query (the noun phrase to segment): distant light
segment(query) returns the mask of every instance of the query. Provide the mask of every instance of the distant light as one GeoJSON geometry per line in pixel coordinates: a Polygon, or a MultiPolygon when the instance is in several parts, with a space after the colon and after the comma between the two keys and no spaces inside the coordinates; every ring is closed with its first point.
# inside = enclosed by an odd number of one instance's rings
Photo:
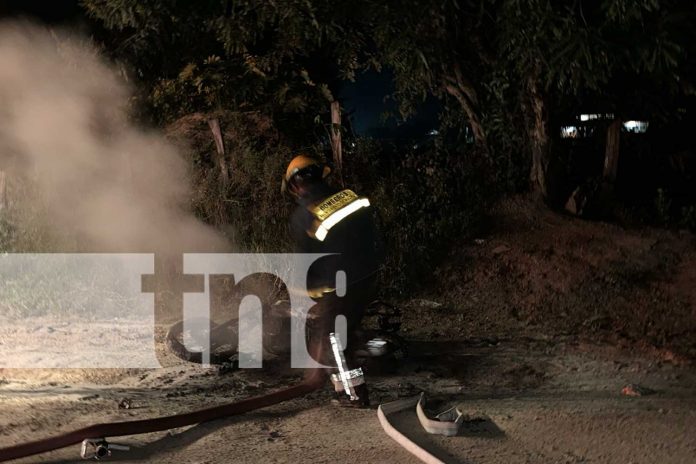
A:
{"type": "Polygon", "coordinates": [[[609,119],[614,119],[614,114],[610,113],[600,114],[602,113],[597,113],[595,114],[581,114],[579,117],[580,121],[581,121],[585,122],[590,120],[609,119]]]}
{"type": "Polygon", "coordinates": [[[434,129],[430,131],[429,130],[428,135],[433,136],[435,136],[439,134],[439,131],[435,129],[434,129]]]}
{"type": "Polygon", "coordinates": [[[636,133],[646,133],[649,125],[649,121],[642,121],[630,120],[623,123],[623,127],[627,132],[636,133]]]}
{"type": "Polygon", "coordinates": [[[561,137],[564,138],[578,138],[579,134],[578,129],[576,126],[565,126],[561,127],[561,137]]]}

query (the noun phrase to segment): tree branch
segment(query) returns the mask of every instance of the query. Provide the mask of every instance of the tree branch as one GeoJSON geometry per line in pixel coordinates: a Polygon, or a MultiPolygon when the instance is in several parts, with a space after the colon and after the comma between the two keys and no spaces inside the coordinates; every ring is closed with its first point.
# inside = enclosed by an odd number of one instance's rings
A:
{"type": "Polygon", "coordinates": [[[487,152],[488,150],[486,135],[474,104],[466,93],[462,91],[459,87],[452,84],[445,83],[444,88],[448,94],[457,99],[466,114],[474,136],[475,142],[487,152]]]}

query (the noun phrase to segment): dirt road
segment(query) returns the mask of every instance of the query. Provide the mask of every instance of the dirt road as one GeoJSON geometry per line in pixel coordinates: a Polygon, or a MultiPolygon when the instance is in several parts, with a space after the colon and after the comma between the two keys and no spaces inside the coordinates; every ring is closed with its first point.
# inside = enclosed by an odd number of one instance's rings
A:
{"type": "MultiPolygon", "coordinates": [[[[409,435],[428,444],[447,462],[484,463],[655,463],[691,463],[696,455],[696,390],[696,371],[692,368],[636,357],[605,346],[591,346],[567,337],[542,340],[523,339],[482,339],[456,344],[423,341],[411,343],[412,356],[399,367],[395,376],[370,378],[373,404],[425,391],[444,404],[460,404],[469,416],[461,436],[450,438],[424,436],[412,414],[397,418],[409,435]],[[621,388],[632,382],[655,391],[649,395],[634,398],[621,395],[621,388]]],[[[175,364],[157,371],[41,371],[3,371],[0,387],[0,445],[7,445],[96,422],[151,417],[219,404],[290,384],[298,377],[294,372],[243,371],[224,374],[191,365],[175,364]],[[132,400],[133,409],[118,409],[117,402],[124,397],[132,400]]],[[[330,405],[328,389],[307,397],[240,417],[173,431],[117,440],[134,446],[133,451],[113,456],[113,461],[173,463],[330,462],[336,459],[363,462],[407,463],[416,461],[383,433],[373,410],[346,410],[330,405]]],[[[26,462],[79,462],[78,446],[21,461],[26,462]]]]}
{"type": "MultiPolygon", "coordinates": [[[[696,370],[689,361],[696,357],[696,238],[693,234],[648,229],[634,230],[560,216],[519,199],[502,204],[492,219],[494,225],[484,238],[457,246],[415,300],[405,302],[403,335],[411,341],[411,355],[387,378],[368,374],[374,404],[425,391],[435,400],[460,405],[470,416],[460,437],[444,438],[425,437],[412,416],[400,418],[409,435],[431,445],[446,462],[484,463],[696,463],[696,370]],[[633,383],[654,391],[642,397],[622,396],[621,389],[633,383]]],[[[98,422],[156,417],[226,403],[292,384],[301,374],[277,369],[223,374],[182,363],[170,356],[171,365],[160,370],[0,371],[0,447],[98,422]],[[126,410],[116,407],[121,398],[131,398],[134,408],[126,410]]],[[[405,463],[415,461],[382,432],[374,410],[343,410],[330,405],[328,390],[245,416],[165,433],[123,438],[135,448],[112,459],[120,462],[199,463],[307,462],[339,461],[405,463]]],[[[23,462],[78,462],[78,446],[23,462]]],[[[0,332],[1,343],[24,343],[26,334],[0,332]]]]}

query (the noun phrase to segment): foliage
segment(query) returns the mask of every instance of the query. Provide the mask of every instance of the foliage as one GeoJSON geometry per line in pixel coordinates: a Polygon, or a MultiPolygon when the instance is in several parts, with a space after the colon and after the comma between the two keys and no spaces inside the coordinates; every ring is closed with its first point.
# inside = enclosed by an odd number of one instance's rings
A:
{"type": "Polygon", "coordinates": [[[487,177],[486,166],[481,163],[481,158],[464,145],[457,151],[453,151],[439,140],[424,149],[408,151],[358,138],[352,157],[346,159],[345,175],[347,184],[368,195],[378,211],[387,251],[387,258],[382,278],[382,287],[386,292],[397,293],[406,291],[428,279],[430,270],[449,250],[453,241],[464,240],[475,233],[492,199],[491,190],[481,179],[487,177]]]}
{"type": "Polygon", "coordinates": [[[48,221],[47,203],[32,180],[12,171],[8,177],[7,196],[8,200],[7,204],[0,212],[0,253],[23,253],[72,252],[79,251],[79,240],[75,237],[64,231],[59,230],[48,221]]]}
{"type": "MultiPolygon", "coordinates": [[[[377,3],[370,17],[376,46],[373,62],[394,70],[398,97],[404,114],[412,112],[418,102],[432,94],[441,97],[450,111],[457,111],[472,129],[477,142],[491,153],[491,161],[499,173],[520,171],[537,143],[549,144],[550,118],[585,105],[592,106],[594,111],[614,111],[619,114],[639,111],[645,116],[669,114],[674,96],[691,91],[688,76],[692,75],[688,52],[693,53],[693,30],[690,26],[695,12],[688,2],[647,0],[605,0],[598,2],[551,2],[544,0],[462,0],[401,2],[393,0],[377,3]]],[[[508,185],[517,186],[520,182],[505,180],[508,185]]],[[[544,159],[543,169],[548,169],[548,159],[544,159]]]]}
{"type": "Polygon", "coordinates": [[[654,214],[650,222],[655,223],[660,226],[675,227],[682,227],[696,232],[696,205],[692,204],[683,205],[683,201],[681,202],[676,200],[668,189],[658,188],[654,200],[652,211],[654,214]]]}
{"type": "Polygon", "coordinates": [[[686,206],[681,208],[681,213],[680,226],[684,227],[693,231],[696,231],[696,205],[686,206]]]}
{"type": "Polygon", "coordinates": [[[283,113],[308,114],[311,121],[318,104],[332,98],[327,82],[318,79],[327,75],[326,66],[336,66],[345,76],[351,77],[358,65],[357,54],[361,46],[361,37],[354,32],[346,36],[353,13],[349,5],[293,0],[274,2],[248,0],[240,1],[181,2],[172,0],[81,0],[88,15],[102,28],[96,35],[113,57],[127,65],[135,79],[144,84],[147,101],[155,108],[153,113],[160,122],[170,122],[192,111],[243,110],[263,110],[266,114],[283,113]],[[327,50],[331,51],[332,61],[315,59],[327,50]]]}
{"type": "Polygon", "coordinates": [[[679,97],[693,92],[694,6],[679,0],[614,0],[559,2],[544,0],[362,0],[338,3],[306,0],[177,2],[173,0],[80,0],[97,27],[95,37],[138,85],[153,121],[167,126],[171,136],[189,144],[188,152],[197,191],[192,205],[201,218],[225,230],[242,249],[282,250],[286,245],[285,220],[290,207],[278,195],[278,180],[293,148],[317,145],[316,121],[325,118],[339,79],[351,79],[362,67],[387,68],[393,76],[402,116],[408,118],[427,97],[436,96],[442,103],[440,138],[433,148],[409,152],[383,143],[358,138],[355,147],[346,146],[343,175],[348,186],[372,196],[380,209],[391,253],[387,273],[395,288],[403,288],[433,261],[455,235],[468,233],[498,190],[518,191],[528,187],[531,173],[534,182],[550,183],[534,177],[534,170],[567,173],[553,145],[559,124],[581,108],[649,118],[670,116],[679,97]],[[212,116],[220,120],[228,156],[229,180],[222,179],[213,157],[215,150],[207,122],[212,116]]]}
{"type": "Polygon", "coordinates": [[[667,193],[661,188],[657,190],[655,201],[655,206],[656,218],[658,222],[663,225],[668,224],[670,221],[672,202],[667,193]]]}
{"type": "Polygon", "coordinates": [[[327,113],[327,99],[332,99],[337,78],[352,78],[360,67],[388,68],[394,75],[397,101],[405,118],[431,94],[442,99],[446,111],[445,124],[456,125],[475,142],[492,167],[497,183],[515,191],[526,185],[530,170],[534,181],[546,184],[549,180],[534,177],[552,166],[552,120],[585,106],[620,114],[640,112],[646,116],[672,114],[672,97],[691,91],[693,29],[690,25],[695,13],[687,1],[615,0],[560,2],[516,0],[359,0],[341,3],[307,0],[179,2],[171,0],[82,0],[82,5],[101,28],[96,35],[116,59],[128,65],[136,79],[143,84],[152,113],[159,122],[169,122],[193,112],[257,110],[270,116],[288,139],[305,146],[315,115],[327,113]]]}
{"type": "Polygon", "coordinates": [[[285,165],[292,155],[268,117],[258,113],[220,112],[211,114],[195,113],[179,119],[167,127],[168,136],[181,144],[191,167],[192,183],[194,190],[191,206],[196,215],[224,232],[239,251],[287,252],[289,248],[289,238],[287,234],[287,221],[291,206],[289,200],[280,194],[280,180],[285,170],[285,165]],[[214,155],[216,149],[208,123],[210,118],[218,118],[226,151],[228,179],[223,179],[214,155]]]}

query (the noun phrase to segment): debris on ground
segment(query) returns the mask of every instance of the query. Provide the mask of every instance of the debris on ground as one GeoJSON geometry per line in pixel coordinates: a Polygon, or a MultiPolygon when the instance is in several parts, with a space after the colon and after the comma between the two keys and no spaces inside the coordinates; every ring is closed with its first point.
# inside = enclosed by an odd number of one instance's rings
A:
{"type": "Polygon", "coordinates": [[[118,409],[131,409],[132,407],[132,400],[129,398],[123,398],[118,401],[118,409]]]}
{"type": "Polygon", "coordinates": [[[505,253],[511,250],[512,249],[508,246],[503,244],[498,246],[494,248],[491,252],[493,255],[497,255],[505,253]]]}
{"type": "Polygon", "coordinates": [[[224,375],[235,372],[239,370],[239,364],[236,360],[232,362],[225,362],[219,365],[217,369],[217,374],[220,375],[224,375]]]}
{"type": "Polygon", "coordinates": [[[621,394],[625,396],[636,397],[644,396],[649,395],[656,393],[655,390],[635,384],[628,384],[621,390],[621,394]]]}
{"type": "Polygon", "coordinates": [[[399,398],[411,397],[421,392],[421,390],[410,383],[406,382],[404,383],[399,383],[397,387],[397,394],[399,398]]]}
{"type": "Polygon", "coordinates": [[[443,305],[440,303],[435,301],[424,299],[415,299],[411,301],[409,306],[414,306],[423,308],[434,309],[441,307],[443,305]]]}

